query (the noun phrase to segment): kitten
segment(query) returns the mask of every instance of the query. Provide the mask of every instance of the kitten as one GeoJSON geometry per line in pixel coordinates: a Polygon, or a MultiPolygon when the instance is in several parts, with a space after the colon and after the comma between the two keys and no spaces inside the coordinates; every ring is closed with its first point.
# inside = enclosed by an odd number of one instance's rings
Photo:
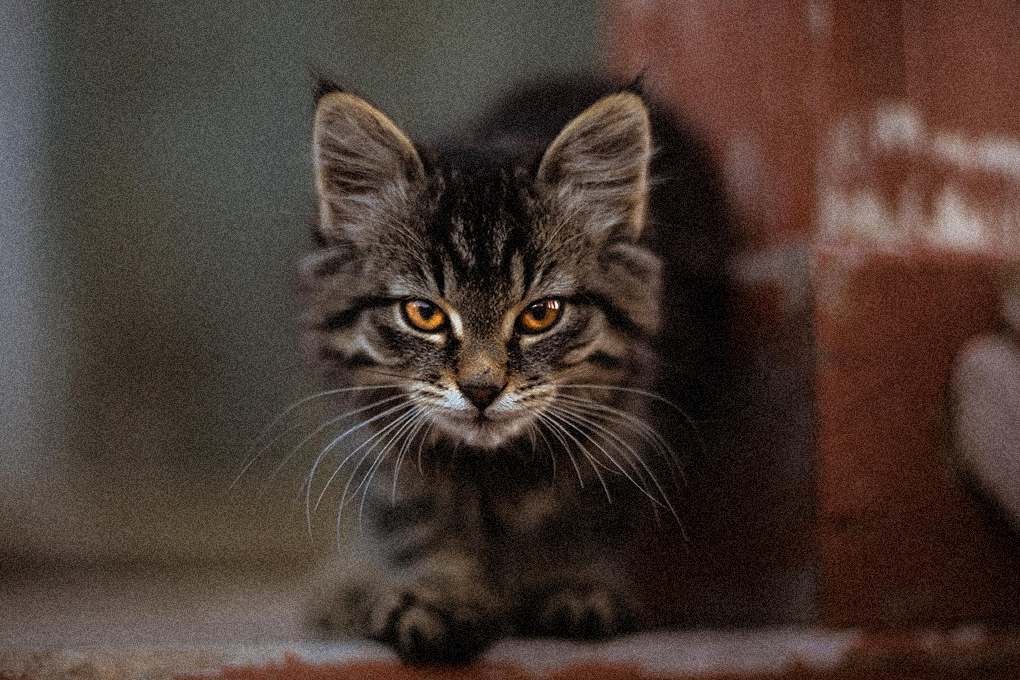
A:
{"type": "Polygon", "coordinates": [[[317,248],[303,263],[310,294],[308,340],[335,385],[352,388],[364,438],[341,457],[337,474],[347,481],[340,507],[357,498],[360,520],[353,544],[342,547],[316,604],[315,622],[327,633],[364,636],[389,643],[401,658],[412,663],[464,663],[507,635],[549,635],[593,640],[630,630],[642,620],[623,567],[626,539],[655,512],[672,518],[679,468],[674,450],[691,449],[690,413],[700,418],[725,322],[726,296],[721,264],[728,250],[721,200],[690,136],[645,102],[636,88],[578,79],[538,83],[513,93],[458,139],[432,148],[414,143],[377,108],[329,84],[320,87],[315,115],[313,149],[320,218],[315,233],[317,248]],[[671,399],[682,403],[686,415],[672,411],[671,399]]]}

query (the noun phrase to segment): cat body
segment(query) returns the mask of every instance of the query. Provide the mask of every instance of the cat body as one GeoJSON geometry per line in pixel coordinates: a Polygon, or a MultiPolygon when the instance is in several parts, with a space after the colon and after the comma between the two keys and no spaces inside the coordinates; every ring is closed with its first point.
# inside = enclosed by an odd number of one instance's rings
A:
{"type": "Polygon", "coordinates": [[[472,659],[494,640],[507,635],[551,635],[589,639],[613,635],[639,625],[642,617],[628,586],[625,546],[637,523],[674,515],[680,473],[675,451],[692,445],[688,414],[698,414],[726,304],[720,265],[727,249],[717,193],[696,161],[688,137],[633,90],[591,81],[539,83],[514,93],[458,139],[432,148],[412,143],[386,116],[361,99],[327,84],[319,94],[313,131],[319,211],[315,250],[303,263],[310,294],[307,340],[335,386],[351,390],[360,435],[334,473],[346,482],[340,508],[356,499],[360,525],[331,566],[315,605],[315,621],[327,633],[364,636],[388,642],[404,660],[417,663],[459,663],[472,659]]]}

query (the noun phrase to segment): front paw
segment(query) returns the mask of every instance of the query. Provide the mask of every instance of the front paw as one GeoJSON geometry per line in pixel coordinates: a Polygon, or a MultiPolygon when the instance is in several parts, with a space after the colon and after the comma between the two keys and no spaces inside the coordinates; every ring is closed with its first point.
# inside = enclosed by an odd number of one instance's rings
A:
{"type": "Polygon", "coordinates": [[[458,602],[451,598],[446,598],[414,584],[395,587],[383,594],[371,608],[367,625],[368,636],[391,645],[402,660],[408,663],[422,665],[462,665],[475,659],[495,638],[495,623],[482,607],[458,602]]]}
{"type": "Polygon", "coordinates": [[[601,584],[576,583],[554,585],[534,593],[524,610],[521,630],[538,635],[587,640],[605,639],[632,630],[634,625],[633,611],[624,598],[610,588],[601,584]]]}

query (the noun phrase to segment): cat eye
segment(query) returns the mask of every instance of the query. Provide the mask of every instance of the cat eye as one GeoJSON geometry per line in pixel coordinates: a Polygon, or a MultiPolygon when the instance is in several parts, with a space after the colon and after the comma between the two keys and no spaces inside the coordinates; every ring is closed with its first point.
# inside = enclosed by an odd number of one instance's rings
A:
{"type": "Polygon", "coordinates": [[[425,300],[411,300],[403,303],[402,308],[405,318],[410,325],[419,330],[426,332],[437,332],[443,327],[446,321],[446,315],[434,304],[425,300]]]}
{"type": "Polygon", "coordinates": [[[533,334],[542,332],[550,328],[560,316],[561,302],[553,297],[530,304],[520,315],[517,320],[518,330],[523,333],[533,334]]]}

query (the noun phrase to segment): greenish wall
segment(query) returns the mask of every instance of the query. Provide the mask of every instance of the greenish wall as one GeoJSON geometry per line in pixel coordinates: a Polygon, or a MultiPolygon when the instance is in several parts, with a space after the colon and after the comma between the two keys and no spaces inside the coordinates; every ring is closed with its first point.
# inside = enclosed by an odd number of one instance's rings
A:
{"type": "MultiPolygon", "coordinates": [[[[483,0],[456,2],[344,2],[72,1],[37,3],[12,0],[42,14],[45,94],[37,112],[45,124],[37,162],[47,165],[40,199],[45,207],[49,269],[42,273],[54,291],[35,311],[55,325],[48,349],[64,369],[52,402],[63,410],[51,445],[28,453],[61,462],[63,473],[40,483],[40,493],[57,500],[26,512],[22,536],[7,537],[0,553],[28,545],[30,550],[91,555],[201,555],[247,550],[246,532],[257,532],[264,546],[279,531],[267,517],[293,487],[255,502],[252,495],[222,493],[251,441],[279,410],[316,387],[297,352],[297,302],[292,267],[306,242],[307,220],[314,210],[310,162],[311,68],[324,70],[377,104],[414,135],[427,136],[443,130],[514,77],[550,70],[573,70],[596,67],[601,29],[596,3],[483,0]]],[[[300,529],[303,522],[279,522],[300,529]]]]}

